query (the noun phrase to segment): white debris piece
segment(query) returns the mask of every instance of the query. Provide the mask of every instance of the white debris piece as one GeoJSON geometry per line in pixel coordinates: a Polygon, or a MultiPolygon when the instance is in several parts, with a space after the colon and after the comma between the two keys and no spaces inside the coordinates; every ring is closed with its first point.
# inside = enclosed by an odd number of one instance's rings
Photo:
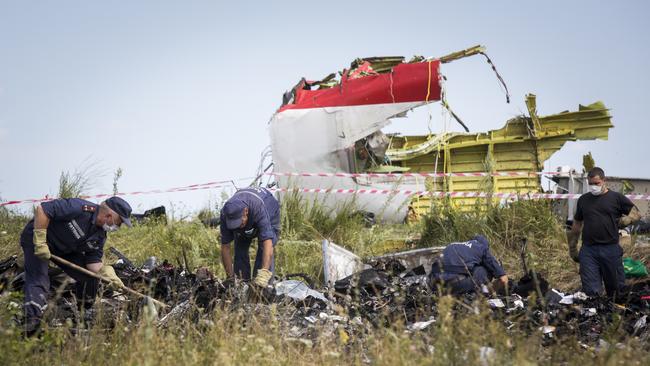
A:
{"type": "Polygon", "coordinates": [[[559,302],[560,304],[569,305],[573,304],[574,300],[574,296],[572,295],[568,295],[563,297],[562,298],[559,302]]]}
{"type": "Polygon", "coordinates": [[[324,277],[325,283],[332,284],[338,280],[345,278],[363,269],[364,265],[360,257],[346,249],[327,240],[323,240],[322,246],[324,277]]]}
{"type": "Polygon", "coordinates": [[[328,299],[321,293],[310,288],[304,282],[297,280],[284,280],[286,281],[281,281],[275,284],[276,295],[285,295],[295,300],[301,301],[305,299],[310,296],[316,299],[322,300],[324,302],[328,302],[328,299]]]}
{"type": "Polygon", "coordinates": [[[639,332],[639,330],[640,330],[646,327],[647,323],[647,315],[644,315],[636,321],[633,328],[635,334],[639,332]]]}
{"type": "Polygon", "coordinates": [[[490,299],[488,300],[488,304],[493,308],[501,308],[505,307],[505,305],[501,299],[495,298],[497,299],[490,299]]]}
{"type": "Polygon", "coordinates": [[[317,322],[317,321],[316,317],[312,316],[308,316],[304,318],[306,319],[304,320],[306,320],[311,323],[312,323],[312,324],[317,322]]]}
{"type": "Polygon", "coordinates": [[[576,300],[584,301],[588,299],[588,296],[583,292],[579,291],[573,294],[573,298],[576,300]]]}
{"type": "Polygon", "coordinates": [[[336,315],[331,315],[324,312],[320,312],[322,313],[319,313],[319,318],[322,320],[329,320],[337,322],[345,322],[349,319],[347,317],[336,315]]]}
{"type": "Polygon", "coordinates": [[[486,366],[491,364],[495,356],[496,352],[495,348],[483,346],[479,349],[480,364],[483,366],[486,366]]]}
{"type": "Polygon", "coordinates": [[[559,295],[563,295],[561,300],[558,302],[561,304],[570,305],[577,301],[584,301],[588,299],[588,296],[583,292],[579,291],[571,295],[564,295],[563,294],[556,291],[559,295]]]}
{"type": "Polygon", "coordinates": [[[413,332],[413,331],[417,331],[425,329],[435,322],[435,320],[433,317],[429,319],[431,320],[426,321],[416,322],[411,324],[407,326],[407,330],[413,332]]]}
{"type": "MultiPolygon", "coordinates": [[[[158,327],[163,326],[171,320],[176,319],[182,316],[190,309],[191,305],[190,300],[185,300],[177,305],[168,313],[159,320],[158,327]]],[[[124,297],[122,301],[126,301],[126,297],[124,297]]]]}
{"type": "Polygon", "coordinates": [[[583,311],[582,315],[588,317],[596,316],[597,312],[596,308],[590,308],[586,309],[583,309],[583,311]]]}
{"type": "Polygon", "coordinates": [[[553,333],[556,329],[556,327],[554,326],[547,325],[539,328],[539,329],[542,333],[546,335],[549,334],[553,333]]]}

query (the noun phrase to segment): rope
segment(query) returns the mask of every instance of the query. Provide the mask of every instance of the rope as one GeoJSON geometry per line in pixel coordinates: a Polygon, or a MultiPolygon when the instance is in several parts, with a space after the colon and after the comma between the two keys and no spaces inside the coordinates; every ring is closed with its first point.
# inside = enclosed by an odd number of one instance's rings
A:
{"type": "Polygon", "coordinates": [[[431,61],[428,61],[428,79],[427,88],[427,92],[425,100],[425,103],[428,103],[430,95],[431,83],[432,76],[431,75],[431,61]]]}

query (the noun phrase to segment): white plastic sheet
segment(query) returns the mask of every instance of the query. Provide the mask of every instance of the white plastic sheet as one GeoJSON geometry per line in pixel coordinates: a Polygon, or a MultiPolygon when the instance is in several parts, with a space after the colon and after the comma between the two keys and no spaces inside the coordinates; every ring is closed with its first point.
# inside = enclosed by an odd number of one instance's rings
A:
{"type": "Polygon", "coordinates": [[[303,282],[298,280],[285,280],[275,284],[276,295],[285,295],[293,299],[298,301],[302,301],[311,296],[316,299],[326,302],[328,302],[327,298],[321,293],[312,289],[307,285],[303,282]]]}

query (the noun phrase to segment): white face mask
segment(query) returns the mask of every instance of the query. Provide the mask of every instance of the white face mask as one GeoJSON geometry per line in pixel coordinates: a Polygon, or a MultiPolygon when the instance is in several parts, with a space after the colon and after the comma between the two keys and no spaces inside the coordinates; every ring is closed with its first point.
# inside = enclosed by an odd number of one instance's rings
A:
{"type": "Polygon", "coordinates": [[[602,194],[603,190],[603,186],[595,185],[589,185],[589,187],[590,193],[596,196],[602,194]]]}
{"type": "Polygon", "coordinates": [[[119,227],[116,225],[111,225],[105,224],[102,226],[104,231],[109,232],[114,232],[119,230],[119,227]]]}
{"type": "Polygon", "coordinates": [[[114,232],[118,230],[119,230],[119,226],[115,225],[113,220],[112,219],[113,223],[112,225],[107,224],[109,223],[104,223],[102,226],[103,230],[108,233],[109,232],[114,232]]]}

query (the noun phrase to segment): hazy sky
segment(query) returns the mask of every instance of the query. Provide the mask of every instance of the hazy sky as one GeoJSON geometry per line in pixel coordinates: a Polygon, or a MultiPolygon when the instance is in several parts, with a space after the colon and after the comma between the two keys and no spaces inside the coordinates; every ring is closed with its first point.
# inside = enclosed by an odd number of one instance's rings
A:
{"type": "MultiPolygon", "coordinates": [[[[537,94],[539,114],[551,114],[601,100],[612,110],[614,127],[608,141],[569,143],[546,164],[547,169],[560,165],[581,166],[581,156],[589,150],[608,174],[650,177],[650,159],[647,146],[650,129],[645,108],[649,101],[650,7],[647,1],[612,1],[474,2],[444,1],[398,2],[304,1],[290,2],[142,1],[0,1],[0,198],[7,200],[56,195],[60,172],[77,168],[87,159],[98,161],[106,176],[100,178],[91,193],[111,192],[111,173],[120,166],[125,172],[119,186],[121,191],[150,190],[254,175],[262,151],[269,143],[267,123],[281,101],[281,95],[303,76],[314,80],[348,66],[354,58],[380,55],[439,56],[477,44],[484,44],[513,95],[511,104],[507,104],[492,72],[481,56],[445,65],[449,102],[473,132],[501,127],[506,120],[525,111],[524,96],[530,92],[537,94]]],[[[179,210],[196,209],[219,196],[219,190],[184,193],[162,194],[130,199],[137,212],[158,204],[172,204],[179,210]]],[[[423,132],[427,131],[427,111],[395,124],[390,131],[423,132]]],[[[440,108],[435,104],[431,110],[434,131],[440,130],[440,108]]]]}

